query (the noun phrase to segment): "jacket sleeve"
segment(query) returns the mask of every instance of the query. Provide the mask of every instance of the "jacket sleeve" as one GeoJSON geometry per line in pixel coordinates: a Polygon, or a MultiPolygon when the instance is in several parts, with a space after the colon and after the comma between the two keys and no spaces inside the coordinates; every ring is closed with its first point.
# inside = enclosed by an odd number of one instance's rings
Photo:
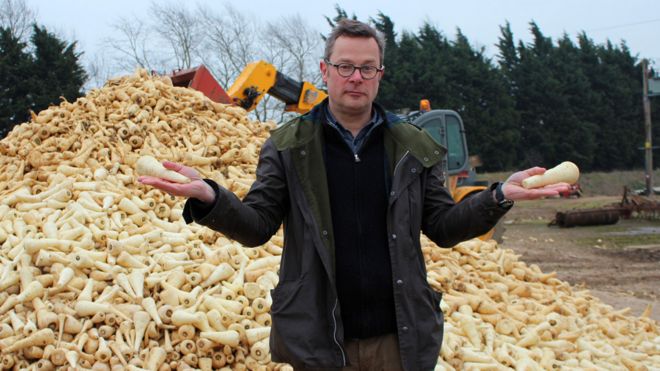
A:
{"type": "Polygon", "coordinates": [[[213,205],[204,207],[199,201],[190,198],[184,206],[183,215],[186,223],[195,222],[222,233],[246,246],[258,246],[268,241],[280,226],[287,211],[288,199],[288,191],[285,174],[281,158],[272,141],[268,139],[262,148],[256,172],[256,179],[248,193],[242,201],[234,194],[211,180],[206,180],[212,187],[217,195],[213,205]]]}
{"type": "Polygon", "coordinates": [[[492,186],[456,204],[448,190],[444,185],[444,178],[441,164],[433,166],[427,173],[426,184],[424,195],[422,230],[424,234],[440,246],[447,247],[453,246],[460,242],[482,235],[492,228],[509,209],[498,206],[492,195],[492,186]]]}

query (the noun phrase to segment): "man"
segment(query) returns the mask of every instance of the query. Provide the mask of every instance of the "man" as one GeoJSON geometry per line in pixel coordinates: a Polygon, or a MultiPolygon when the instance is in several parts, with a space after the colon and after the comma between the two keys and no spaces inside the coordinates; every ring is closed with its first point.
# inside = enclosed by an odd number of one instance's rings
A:
{"type": "Polygon", "coordinates": [[[444,185],[442,162],[445,151],[428,134],[388,113],[374,102],[383,73],[384,40],[372,27],[357,21],[340,21],[327,39],[324,60],[319,64],[329,97],[310,112],[274,130],[262,149],[255,182],[243,201],[211,180],[201,180],[196,170],[166,161],[165,166],[196,180],[188,184],[175,184],[155,178],[143,177],[139,180],[174,195],[189,197],[183,213],[187,222],[193,221],[221,232],[247,246],[264,244],[284,222],[285,243],[280,270],[280,282],[273,292],[270,346],[273,361],[290,363],[297,369],[430,370],[435,365],[442,341],[443,319],[439,306],[440,296],[429,287],[419,241],[420,230],[440,246],[450,246],[488,231],[511,206],[513,200],[536,198],[555,195],[569,186],[561,184],[538,190],[526,190],[520,186],[522,179],[545,171],[541,167],[515,173],[507,180],[456,206],[444,185]]]}

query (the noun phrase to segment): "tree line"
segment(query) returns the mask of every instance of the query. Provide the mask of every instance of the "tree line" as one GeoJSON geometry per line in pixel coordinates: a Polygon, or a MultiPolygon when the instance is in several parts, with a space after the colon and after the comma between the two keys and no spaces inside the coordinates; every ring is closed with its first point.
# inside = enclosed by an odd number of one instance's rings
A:
{"type": "MultiPolygon", "coordinates": [[[[386,71],[381,84],[379,99],[386,107],[416,107],[421,98],[429,98],[434,108],[444,108],[456,110],[464,120],[470,153],[480,155],[485,171],[510,170],[534,165],[550,167],[568,159],[576,163],[585,171],[639,168],[643,166],[643,145],[645,141],[642,100],[642,71],[639,58],[632,55],[625,43],[617,45],[610,42],[598,45],[582,31],[575,42],[566,34],[557,40],[545,36],[537,24],[530,22],[530,31],[533,37],[530,43],[516,42],[508,22],[500,28],[497,60],[486,57],[483,47],[474,47],[459,28],[451,40],[433,25],[425,24],[415,33],[404,31],[397,36],[391,18],[381,13],[370,21],[387,37],[385,61],[386,71]]],[[[660,99],[652,98],[652,117],[660,118],[660,99]]],[[[653,134],[653,142],[658,143],[660,132],[656,127],[653,134]]]]}
{"type": "Polygon", "coordinates": [[[37,113],[50,105],[59,103],[62,98],[72,102],[82,94],[82,87],[87,77],[86,72],[79,62],[80,54],[75,51],[76,44],[65,42],[44,28],[34,24],[30,34],[20,35],[15,33],[10,27],[0,27],[0,138],[4,138],[13,126],[28,121],[30,117],[30,111],[37,113]]]}
{"type": "MultiPolygon", "coordinates": [[[[481,156],[484,171],[506,171],[536,165],[550,167],[564,160],[574,161],[585,171],[642,168],[644,139],[640,59],[623,43],[596,44],[584,31],[574,40],[566,34],[556,40],[544,35],[537,24],[530,22],[531,42],[516,41],[508,23],[501,26],[496,58],[487,57],[484,47],[475,47],[459,28],[451,39],[435,26],[425,23],[415,32],[404,30],[398,34],[390,17],[380,12],[368,20],[386,37],[385,72],[377,100],[390,110],[417,108],[421,98],[430,99],[434,108],[453,109],[463,117],[470,153],[481,156]]],[[[30,9],[7,11],[1,13],[23,15],[19,20],[0,18],[0,139],[13,125],[29,120],[29,110],[37,112],[62,99],[73,100],[84,93],[84,84],[97,79],[97,87],[113,74],[130,73],[136,66],[162,72],[178,68],[187,68],[203,63],[209,67],[223,87],[228,88],[248,62],[266,59],[284,73],[297,79],[319,83],[318,62],[322,55],[324,33],[314,29],[298,16],[284,17],[277,21],[261,23],[227,5],[220,12],[205,7],[190,11],[182,5],[152,3],[151,23],[137,22],[130,18],[121,18],[114,23],[115,35],[103,41],[110,56],[95,57],[84,69],[76,43],[63,40],[25,16],[30,9]]],[[[264,99],[254,114],[258,120],[286,121],[281,103],[273,99],[264,99]]],[[[338,19],[350,16],[342,8],[336,7],[337,15],[326,18],[331,27],[338,19]]],[[[660,98],[652,98],[652,117],[660,118],[660,98]]],[[[2,6],[25,7],[23,0],[3,0],[2,6]]],[[[654,144],[660,140],[659,130],[654,130],[654,144]]]]}

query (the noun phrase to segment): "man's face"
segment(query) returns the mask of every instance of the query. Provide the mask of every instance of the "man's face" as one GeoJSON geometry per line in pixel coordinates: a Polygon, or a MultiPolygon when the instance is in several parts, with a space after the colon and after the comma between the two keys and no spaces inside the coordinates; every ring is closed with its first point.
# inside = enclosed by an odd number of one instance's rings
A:
{"type": "MultiPolygon", "coordinates": [[[[322,61],[320,66],[323,78],[328,90],[330,105],[333,110],[338,110],[346,114],[360,114],[371,110],[371,105],[377,94],[382,73],[380,71],[373,79],[365,80],[357,68],[350,77],[342,77],[334,66],[329,65],[322,61]]],[[[371,66],[380,68],[380,54],[377,42],[374,38],[340,36],[335,42],[329,61],[334,64],[347,63],[357,66],[371,66]]]]}

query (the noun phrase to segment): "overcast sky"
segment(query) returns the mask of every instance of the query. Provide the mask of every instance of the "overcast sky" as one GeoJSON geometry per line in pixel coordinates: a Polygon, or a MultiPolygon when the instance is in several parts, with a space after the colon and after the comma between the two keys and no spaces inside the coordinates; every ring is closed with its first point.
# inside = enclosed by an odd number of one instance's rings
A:
{"type": "MultiPolygon", "coordinates": [[[[556,39],[566,32],[574,39],[576,34],[583,30],[599,44],[608,39],[617,44],[625,40],[633,55],[650,59],[656,66],[660,65],[660,0],[465,0],[453,1],[391,0],[372,1],[271,0],[229,1],[235,8],[260,20],[273,21],[284,15],[299,14],[320,31],[326,33],[329,29],[323,15],[335,16],[334,4],[338,4],[350,14],[355,13],[361,21],[376,16],[379,10],[392,19],[398,33],[402,30],[416,31],[425,21],[434,25],[452,39],[458,26],[474,46],[484,46],[489,57],[498,54],[495,45],[500,34],[499,27],[509,20],[515,39],[530,41],[529,22],[534,19],[545,35],[556,39]]],[[[38,21],[61,35],[79,41],[79,49],[89,57],[98,51],[102,39],[111,35],[111,24],[121,17],[137,16],[147,18],[151,2],[146,0],[27,0],[27,4],[38,13],[38,21]]],[[[202,0],[198,2],[222,9],[222,1],[202,0]]],[[[197,1],[185,1],[194,9],[197,1]]]]}

